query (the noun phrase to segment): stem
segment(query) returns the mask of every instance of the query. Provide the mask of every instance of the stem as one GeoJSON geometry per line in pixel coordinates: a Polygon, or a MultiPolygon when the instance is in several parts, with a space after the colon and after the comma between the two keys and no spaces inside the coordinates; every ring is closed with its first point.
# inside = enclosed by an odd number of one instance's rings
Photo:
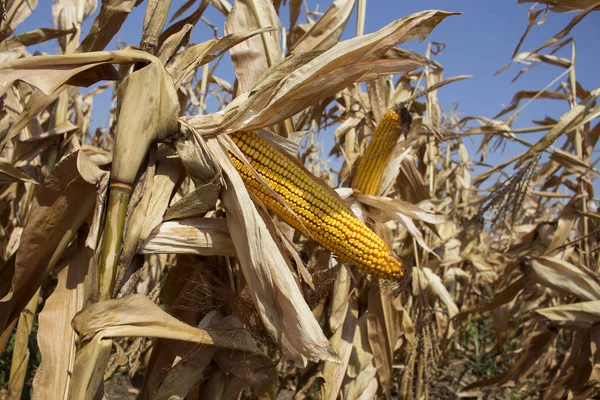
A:
{"type": "Polygon", "coordinates": [[[126,215],[132,189],[130,185],[117,182],[110,183],[108,206],[104,231],[102,239],[100,258],[98,264],[98,290],[99,300],[106,300],[111,298],[115,287],[116,267],[121,249],[126,215]]]}

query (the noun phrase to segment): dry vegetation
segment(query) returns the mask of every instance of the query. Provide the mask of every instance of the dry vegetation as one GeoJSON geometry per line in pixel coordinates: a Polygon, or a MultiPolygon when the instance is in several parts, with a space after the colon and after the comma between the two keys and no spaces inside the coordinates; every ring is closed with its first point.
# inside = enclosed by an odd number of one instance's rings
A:
{"type": "Polygon", "coordinates": [[[582,18],[600,8],[600,3],[587,0],[547,0],[530,11],[532,26],[548,12],[574,11],[572,23],[534,51],[516,48],[512,62],[524,64],[520,75],[543,63],[561,67],[563,72],[547,88],[516,93],[511,105],[492,118],[442,114],[436,93],[464,76],[444,78],[442,66],[429,59],[436,43],[424,55],[400,49],[403,42],[425,37],[446,18],[461,18],[445,11],[424,11],[401,18],[373,33],[339,41],[354,6],[358,7],[358,33],[363,31],[366,1],[335,0],[324,14],[307,10],[301,1],[236,0],[232,7],[226,0],[187,1],[167,23],[170,1],[104,0],[87,36],[80,33],[81,22],[95,11],[96,0],[54,0],[54,25],[17,36],[12,32],[37,6],[37,0],[3,0],[0,36],[0,140],[0,398],[76,399],[107,398],[179,399],[294,398],[354,399],[387,398],[517,398],[576,399],[597,398],[600,385],[600,216],[593,195],[596,144],[600,135],[598,88],[583,88],[577,80],[575,60],[555,56],[559,49],[575,45],[569,31],[582,18]],[[413,269],[408,285],[379,280],[338,259],[318,243],[291,228],[248,193],[228,154],[237,151],[228,133],[254,130],[301,162],[325,191],[339,181],[336,191],[413,269]],[[353,175],[375,127],[387,110],[403,103],[412,115],[412,124],[394,146],[376,196],[352,191],[353,175]],[[526,129],[513,129],[514,121],[527,103],[540,98],[568,102],[570,110],[563,115],[550,115],[526,129]],[[113,51],[104,50],[138,2],[146,11],[141,44],[113,51]],[[225,36],[194,45],[188,38],[209,6],[226,15],[225,36]],[[475,176],[473,166],[507,141],[517,141],[529,149],[475,176]],[[115,90],[109,130],[90,128],[95,94],[115,90]],[[318,143],[319,135],[335,135],[333,153],[344,160],[340,171],[333,170],[318,143]],[[58,39],[62,54],[32,56],[27,46],[58,39]],[[219,77],[220,56],[230,52],[237,81],[228,82],[219,77]],[[462,140],[475,135],[482,138],[478,155],[470,154],[462,140]],[[542,140],[529,144],[522,133],[543,132],[542,140]],[[219,100],[220,111],[207,113],[207,98],[219,100]],[[289,7],[290,21],[279,21],[278,8],[289,7]],[[91,92],[78,88],[99,83],[91,92]]]}

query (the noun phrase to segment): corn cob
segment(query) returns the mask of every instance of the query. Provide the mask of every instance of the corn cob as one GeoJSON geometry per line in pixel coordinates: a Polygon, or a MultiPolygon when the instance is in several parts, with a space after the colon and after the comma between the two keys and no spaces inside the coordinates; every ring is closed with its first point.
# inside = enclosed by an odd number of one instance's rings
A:
{"type": "Polygon", "coordinates": [[[380,187],[384,170],[394,147],[401,133],[407,132],[410,127],[411,121],[411,117],[406,108],[400,106],[392,109],[388,110],[380,122],[358,165],[352,184],[352,188],[363,194],[377,195],[380,187]]]}
{"type": "Polygon", "coordinates": [[[399,280],[404,276],[403,263],[397,259],[384,241],[355,216],[340,198],[320,185],[311,174],[298,163],[293,162],[287,155],[272,146],[269,142],[252,132],[238,132],[230,135],[232,139],[264,182],[286,203],[287,208],[271,194],[242,161],[231,152],[231,158],[249,191],[289,225],[315,240],[343,260],[352,263],[362,270],[378,277],[399,280]]]}

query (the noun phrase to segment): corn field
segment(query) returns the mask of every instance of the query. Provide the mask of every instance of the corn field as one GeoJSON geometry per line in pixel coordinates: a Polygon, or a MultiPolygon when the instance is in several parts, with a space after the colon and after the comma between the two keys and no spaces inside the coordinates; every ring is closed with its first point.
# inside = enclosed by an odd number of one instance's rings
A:
{"type": "Polygon", "coordinates": [[[558,71],[555,81],[536,90],[516,92],[512,102],[493,116],[464,116],[456,109],[444,110],[437,98],[470,76],[444,76],[444,66],[434,59],[441,44],[427,40],[431,31],[465,10],[426,10],[400,17],[372,32],[365,32],[366,0],[285,1],[277,0],[54,0],[48,20],[55,25],[17,34],[15,30],[35,11],[39,0],[3,0],[0,7],[0,399],[459,399],[600,399],[600,214],[594,192],[600,124],[599,88],[584,88],[577,77],[574,27],[584,18],[599,18],[600,2],[589,0],[543,0],[530,6],[529,22],[506,67],[518,65],[525,80],[533,67],[551,65],[558,71]],[[517,129],[515,121],[526,106],[542,99],[568,103],[568,111],[517,129]],[[524,40],[548,15],[570,12],[572,22],[533,50],[524,40]],[[110,44],[136,7],[145,9],[140,43],[110,44]],[[94,127],[99,94],[111,97],[107,128],[94,127]],[[524,150],[493,166],[488,158],[508,143],[518,143],[524,150]],[[214,27],[215,35],[195,44],[191,31],[201,24],[214,27]],[[31,49],[45,42],[56,43],[57,54],[38,53],[31,49]],[[224,27],[213,24],[204,15],[211,8],[224,16],[224,27]],[[342,40],[352,14],[356,13],[356,36],[342,40]],[[405,48],[415,38],[429,44],[423,54],[405,48]],[[236,79],[227,81],[220,71],[232,66],[236,79]],[[571,48],[571,59],[556,53],[571,48]],[[82,30],[83,21],[92,21],[90,30],[82,30]],[[542,139],[530,143],[532,131],[542,139]],[[466,142],[476,140],[475,152],[466,142]]]}

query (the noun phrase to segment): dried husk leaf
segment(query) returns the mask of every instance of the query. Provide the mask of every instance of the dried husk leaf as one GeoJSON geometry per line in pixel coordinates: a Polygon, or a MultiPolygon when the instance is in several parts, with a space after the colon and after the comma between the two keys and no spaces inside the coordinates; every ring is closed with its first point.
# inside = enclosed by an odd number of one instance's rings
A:
{"type": "Polygon", "coordinates": [[[261,217],[258,213],[241,179],[227,155],[216,140],[212,139],[207,143],[212,153],[225,173],[227,188],[222,195],[222,200],[227,211],[227,220],[240,264],[256,307],[266,329],[274,339],[282,344],[284,355],[293,359],[296,364],[305,365],[305,359],[314,361],[321,360],[338,361],[337,357],[301,294],[284,258],[261,217]]]}
{"type": "Polygon", "coordinates": [[[429,246],[426,242],[421,232],[412,220],[415,219],[434,224],[442,224],[446,219],[440,215],[436,215],[423,209],[422,208],[399,199],[393,199],[381,196],[365,195],[356,193],[355,198],[361,202],[370,206],[379,212],[375,214],[380,221],[396,220],[402,224],[422,248],[437,257],[437,255],[429,246]]]}

